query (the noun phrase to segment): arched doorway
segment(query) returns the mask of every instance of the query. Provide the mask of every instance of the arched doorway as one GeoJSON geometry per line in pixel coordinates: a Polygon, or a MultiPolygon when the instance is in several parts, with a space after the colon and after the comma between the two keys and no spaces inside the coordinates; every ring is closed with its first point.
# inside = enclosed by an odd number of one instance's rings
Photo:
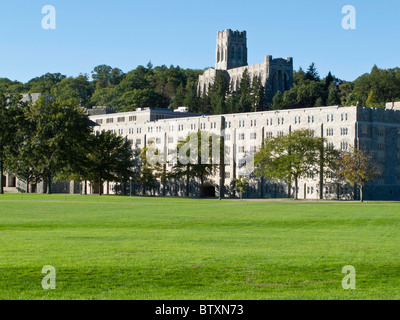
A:
{"type": "Polygon", "coordinates": [[[216,196],[216,189],[214,185],[209,182],[205,182],[203,188],[203,197],[210,198],[215,198],[216,196]]]}

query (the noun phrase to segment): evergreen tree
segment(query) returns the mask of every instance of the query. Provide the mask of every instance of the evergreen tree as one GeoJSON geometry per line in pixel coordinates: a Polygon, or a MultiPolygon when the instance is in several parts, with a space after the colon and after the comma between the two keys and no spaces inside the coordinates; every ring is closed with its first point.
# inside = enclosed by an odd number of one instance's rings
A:
{"type": "Polygon", "coordinates": [[[273,98],[272,105],[271,109],[272,108],[274,110],[279,110],[284,108],[284,100],[283,95],[281,91],[278,91],[273,98]]]}
{"type": "Polygon", "coordinates": [[[242,75],[238,92],[238,112],[244,113],[245,112],[250,112],[252,108],[251,89],[250,77],[247,69],[245,69],[242,75]]]}
{"type": "Polygon", "coordinates": [[[309,66],[309,67],[306,73],[306,79],[313,81],[320,81],[320,78],[314,62],[309,66]]]}

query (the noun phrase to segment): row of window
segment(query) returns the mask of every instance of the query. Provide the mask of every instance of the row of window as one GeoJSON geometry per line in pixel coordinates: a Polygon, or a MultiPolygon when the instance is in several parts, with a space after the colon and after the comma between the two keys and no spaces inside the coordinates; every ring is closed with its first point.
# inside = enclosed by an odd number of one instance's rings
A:
{"type": "MultiPolygon", "coordinates": [[[[349,129],[347,128],[341,128],[340,131],[340,135],[343,136],[348,135],[349,133],[349,129]]],[[[332,128],[327,128],[326,131],[326,136],[333,136],[334,134],[334,129],[332,128]]]]}

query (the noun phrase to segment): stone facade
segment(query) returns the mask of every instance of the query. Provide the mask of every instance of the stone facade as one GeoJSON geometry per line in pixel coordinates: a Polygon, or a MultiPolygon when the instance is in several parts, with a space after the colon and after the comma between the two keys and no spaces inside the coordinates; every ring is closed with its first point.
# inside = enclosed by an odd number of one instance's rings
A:
{"type": "MultiPolygon", "coordinates": [[[[352,146],[374,152],[375,160],[381,174],[366,186],[364,193],[367,200],[400,200],[400,102],[386,104],[386,109],[374,109],[357,106],[349,107],[333,106],[312,108],[218,115],[204,115],[190,113],[183,107],[178,110],[143,108],[136,111],[120,113],[109,113],[108,108],[89,117],[95,131],[108,130],[125,137],[131,141],[134,149],[148,147],[150,140],[167,158],[166,170],[171,170],[177,160],[175,151],[178,141],[184,139],[190,132],[206,131],[223,137],[225,142],[225,167],[206,179],[203,192],[209,196],[218,196],[220,188],[222,197],[237,197],[238,195],[233,189],[233,179],[245,174],[249,174],[250,187],[244,196],[254,198],[284,198],[288,196],[288,185],[283,181],[270,181],[253,176],[246,168],[252,156],[267,138],[287,134],[292,131],[307,128],[313,130],[315,135],[325,137],[329,144],[340,150],[346,150],[352,146]]],[[[341,181],[337,181],[327,173],[324,178],[323,199],[357,199],[360,191],[341,181]]],[[[72,181],[55,183],[51,187],[54,193],[85,193],[98,193],[98,185],[85,184],[72,181]]],[[[299,181],[298,195],[300,199],[318,199],[320,194],[319,177],[310,174],[308,177],[299,181]]],[[[185,196],[185,181],[169,181],[165,188],[160,181],[156,194],[171,196],[185,196]]],[[[6,191],[16,191],[25,192],[26,184],[11,174],[6,173],[3,180],[6,191]]],[[[111,194],[129,192],[129,187],[106,181],[103,192],[111,194]]],[[[200,181],[190,181],[190,195],[199,196],[200,191],[200,181]]],[[[46,180],[36,185],[30,185],[30,192],[42,193],[46,188],[46,180]]],[[[139,186],[132,185],[132,194],[143,194],[143,189],[139,186]]]]}
{"type": "MultiPolygon", "coordinates": [[[[351,107],[329,106],[325,107],[219,115],[201,115],[146,108],[140,111],[90,116],[91,120],[96,124],[94,131],[108,130],[127,137],[133,144],[134,148],[148,147],[149,141],[153,140],[157,148],[168,157],[167,169],[170,170],[176,161],[175,149],[178,141],[184,139],[189,133],[201,130],[223,136],[226,148],[224,169],[207,179],[205,192],[209,195],[218,195],[220,184],[224,188],[223,197],[237,197],[232,187],[233,179],[238,177],[243,169],[243,165],[260,146],[267,137],[283,135],[295,130],[306,128],[313,130],[315,135],[325,137],[328,143],[340,150],[346,150],[352,146],[375,151],[375,159],[380,168],[381,175],[368,184],[365,189],[365,198],[371,200],[400,200],[400,134],[400,111],[389,107],[385,109],[374,109],[355,106],[351,107]]],[[[250,174],[250,187],[245,196],[257,198],[283,198],[288,196],[288,187],[284,181],[278,182],[257,178],[250,174]]],[[[351,199],[359,197],[359,191],[345,183],[337,181],[328,175],[324,179],[323,198],[328,199],[351,199]]],[[[319,199],[319,178],[311,175],[299,181],[298,195],[300,199],[319,199]]],[[[185,186],[183,181],[174,181],[165,186],[167,196],[185,196],[185,186]]],[[[110,183],[104,185],[104,193],[120,193],[121,186],[110,183]]],[[[199,181],[191,181],[190,195],[200,195],[199,181]]],[[[158,194],[161,194],[163,187],[160,182],[158,194]]],[[[94,186],[88,185],[88,190],[94,190],[94,186]]],[[[141,192],[140,188],[134,192],[141,192]]]]}
{"type": "Polygon", "coordinates": [[[266,100],[270,102],[275,94],[279,91],[283,92],[290,89],[293,84],[293,58],[288,58],[284,59],[280,58],[276,59],[269,55],[265,56],[264,62],[252,65],[247,65],[247,46],[246,31],[233,31],[229,29],[217,33],[216,59],[215,68],[210,68],[204,71],[203,75],[199,75],[198,92],[199,96],[207,93],[209,86],[213,84],[215,77],[218,72],[224,72],[229,80],[230,86],[230,91],[237,91],[244,71],[247,68],[251,80],[254,77],[259,77],[265,89],[266,100]]]}

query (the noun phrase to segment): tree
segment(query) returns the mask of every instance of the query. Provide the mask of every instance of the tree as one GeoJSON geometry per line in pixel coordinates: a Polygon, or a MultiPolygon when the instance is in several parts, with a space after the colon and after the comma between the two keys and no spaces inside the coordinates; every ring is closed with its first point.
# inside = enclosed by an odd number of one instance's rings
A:
{"type": "Polygon", "coordinates": [[[314,167],[314,172],[319,174],[319,198],[323,200],[323,195],[325,172],[329,172],[334,175],[338,170],[337,165],[337,160],[339,156],[339,151],[332,146],[327,143],[326,138],[320,137],[315,137],[315,144],[318,152],[317,161],[317,166],[314,167]]]}
{"type": "Polygon", "coordinates": [[[354,187],[354,186],[358,185],[360,188],[360,201],[363,202],[364,200],[363,193],[365,184],[370,180],[377,175],[378,169],[374,164],[373,153],[371,152],[369,153],[365,151],[355,148],[351,148],[350,151],[343,151],[340,156],[338,160],[338,164],[339,168],[338,173],[354,187]]]}
{"type": "Polygon", "coordinates": [[[331,84],[331,85],[329,88],[328,94],[327,105],[332,106],[336,105],[340,105],[341,101],[339,94],[339,90],[335,85],[331,84]]]}
{"type": "Polygon", "coordinates": [[[313,135],[313,131],[306,129],[302,129],[291,132],[290,134],[278,137],[267,138],[264,144],[254,156],[254,163],[256,167],[255,174],[257,175],[276,180],[285,179],[288,184],[288,197],[290,197],[290,186],[292,181],[294,181],[295,187],[294,199],[298,199],[298,180],[314,169],[317,164],[319,159],[318,154],[318,140],[313,135]]]}
{"type": "Polygon", "coordinates": [[[127,182],[133,174],[133,163],[132,159],[133,155],[131,144],[128,140],[109,131],[102,131],[90,136],[90,148],[87,154],[88,162],[90,165],[85,180],[100,184],[99,185],[99,195],[102,195],[103,191],[103,185],[104,181],[115,182],[127,182]]]}
{"type": "Polygon", "coordinates": [[[80,75],[75,78],[71,77],[65,78],[54,86],[51,91],[51,94],[56,98],[60,100],[68,100],[72,99],[81,106],[87,107],[89,106],[90,98],[94,91],[94,85],[89,82],[87,75],[80,75]]]}
{"type": "Polygon", "coordinates": [[[4,184],[3,178],[4,170],[4,166],[6,154],[6,149],[13,145],[15,134],[14,136],[15,122],[14,115],[13,113],[15,105],[18,103],[18,98],[14,98],[11,102],[5,95],[0,95],[0,194],[4,193],[3,183],[4,184]]]}
{"type": "Polygon", "coordinates": [[[43,173],[40,168],[40,163],[41,155],[38,153],[36,140],[34,139],[36,132],[36,122],[32,119],[28,119],[27,115],[32,107],[30,102],[21,102],[20,97],[15,97],[12,101],[8,109],[11,112],[12,116],[7,128],[12,135],[12,143],[7,146],[4,150],[5,159],[5,165],[8,171],[13,173],[18,178],[26,183],[26,192],[29,193],[29,185],[41,182],[43,178],[43,173]]]}
{"type": "Polygon", "coordinates": [[[163,189],[164,187],[168,176],[166,172],[164,155],[160,153],[159,149],[155,147],[154,141],[150,141],[148,146],[138,150],[139,155],[138,170],[138,175],[137,180],[143,187],[143,195],[145,195],[147,188],[154,192],[157,186],[157,178],[163,183],[163,189]]]}
{"type": "Polygon", "coordinates": [[[247,69],[246,68],[243,72],[239,87],[238,94],[238,108],[237,106],[238,112],[250,112],[252,108],[251,97],[251,86],[250,77],[247,69]]]}
{"type": "Polygon", "coordinates": [[[252,81],[251,88],[251,99],[252,111],[254,112],[261,111],[264,109],[265,95],[265,89],[263,85],[259,76],[255,76],[252,81]]]}
{"type": "Polygon", "coordinates": [[[239,179],[234,178],[234,190],[239,192],[240,195],[240,199],[243,200],[243,193],[245,193],[247,191],[248,183],[246,179],[242,177],[239,177],[239,179]]]}
{"type": "Polygon", "coordinates": [[[279,110],[284,108],[284,97],[281,91],[278,91],[273,98],[272,103],[272,107],[270,107],[274,110],[279,110]]]}
{"type": "Polygon", "coordinates": [[[39,170],[43,173],[43,178],[47,178],[48,189],[48,193],[51,193],[51,184],[52,176],[55,175],[57,181],[57,175],[64,177],[79,162],[83,151],[82,143],[86,142],[90,134],[89,119],[80,106],[73,100],[67,100],[63,101],[59,100],[47,100],[41,96],[34,105],[27,109],[26,115],[26,119],[36,126],[30,142],[34,147],[34,158],[39,170]]]}
{"type": "Polygon", "coordinates": [[[223,164],[223,157],[221,157],[223,145],[220,137],[214,134],[202,131],[189,133],[188,136],[183,140],[178,142],[177,149],[178,159],[177,157],[177,162],[173,167],[172,176],[177,179],[186,178],[186,196],[189,196],[189,184],[191,179],[196,178],[200,179],[200,197],[203,197],[204,179],[223,164]]]}
{"type": "Polygon", "coordinates": [[[229,91],[229,84],[225,72],[217,72],[214,82],[210,87],[208,94],[210,98],[211,107],[213,111],[213,114],[223,114],[227,112],[226,107],[226,97],[229,91]]]}
{"type": "Polygon", "coordinates": [[[306,74],[305,78],[308,80],[315,81],[320,81],[320,78],[314,62],[312,62],[307,71],[306,74]]]}
{"type": "Polygon", "coordinates": [[[98,65],[93,69],[92,74],[92,78],[96,81],[98,86],[101,88],[107,87],[111,85],[115,85],[114,86],[119,84],[123,78],[124,74],[121,70],[117,68],[113,68],[107,65],[98,65]]]}

